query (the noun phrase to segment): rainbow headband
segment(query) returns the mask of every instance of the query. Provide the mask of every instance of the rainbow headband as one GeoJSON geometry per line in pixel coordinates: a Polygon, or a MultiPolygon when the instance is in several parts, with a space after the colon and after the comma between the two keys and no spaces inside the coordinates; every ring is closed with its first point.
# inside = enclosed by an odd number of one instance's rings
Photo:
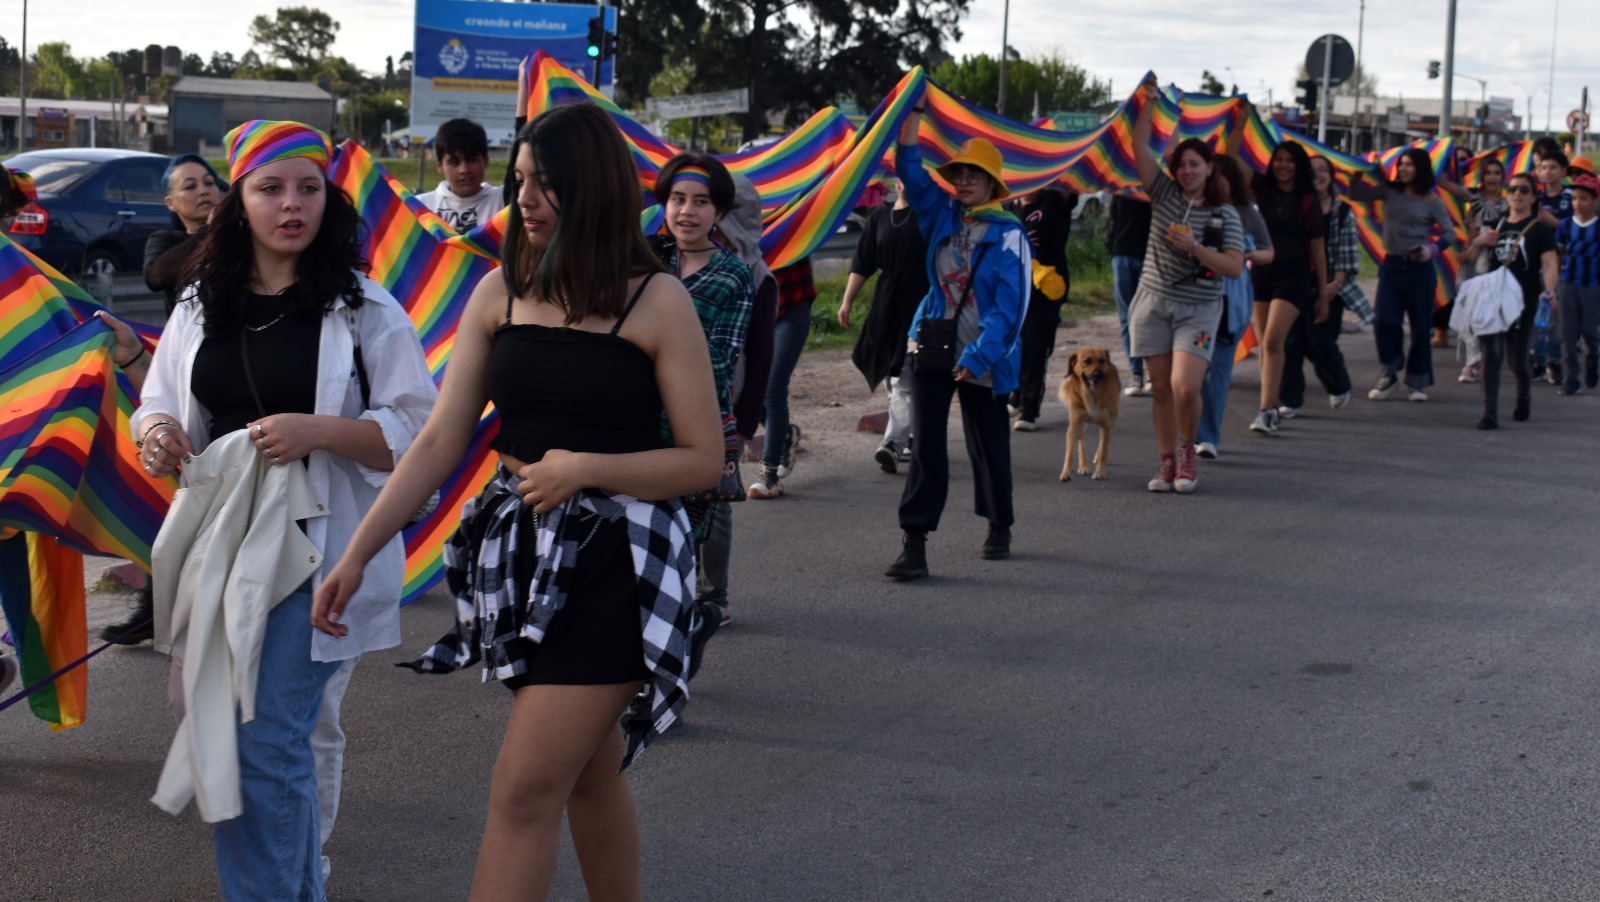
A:
{"type": "Polygon", "coordinates": [[[37,191],[33,178],[28,173],[14,169],[7,170],[12,185],[26,198],[30,201],[37,201],[37,191]]]}
{"type": "Polygon", "coordinates": [[[230,170],[230,182],[235,182],[248,172],[265,164],[293,157],[308,157],[325,171],[332,154],[331,142],[324,133],[298,122],[284,121],[252,120],[234,128],[224,138],[230,170]]]}
{"type": "Polygon", "coordinates": [[[703,167],[694,165],[685,165],[674,174],[673,183],[686,179],[703,185],[709,188],[711,184],[709,170],[703,167]]]}

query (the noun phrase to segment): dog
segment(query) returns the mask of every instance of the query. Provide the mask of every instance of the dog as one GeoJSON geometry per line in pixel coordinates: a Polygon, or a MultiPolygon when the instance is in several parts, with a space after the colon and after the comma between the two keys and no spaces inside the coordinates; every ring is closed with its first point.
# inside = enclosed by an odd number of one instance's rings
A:
{"type": "Polygon", "coordinates": [[[1106,474],[1110,436],[1118,417],[1121,394],[1120,377],[1109,351],[1103,348],[1086,348],[1073,353],[1069,358],[1067,374],[1059,387],[1058,396],[1068,408],[1070,421],[1066,442],[1066,454],[1059,480],[1068,482],[1071,478],[1073,449],[1076,445],[1078,458],[1077,473],[1082,476],[1090,473],[1084,447],[1084,434],[1088,424],[1099,426],[1099,443],[1094,459],[1093,480],[1103,480],[1106,474]]]}

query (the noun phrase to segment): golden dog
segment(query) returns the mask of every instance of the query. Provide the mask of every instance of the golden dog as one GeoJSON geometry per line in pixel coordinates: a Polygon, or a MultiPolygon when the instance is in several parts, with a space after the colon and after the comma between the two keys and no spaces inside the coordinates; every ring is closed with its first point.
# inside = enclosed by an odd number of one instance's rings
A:
{"type": "Polygon", "coordinates": [[[1084,433],[1088,424],[1099,426],[1099,443],[1094,459],[1093,480],[1105,479],[1110,436],[1118,416],[1121,391],[1119,375],[1108,350],[1103,348],[1086,348],[1071,354],[1068,363],[1068,372],[1060,386],[1058,395],[1069,411],[1070,424],[1067,433],[1066,454],[1059,480],[1070,481],[1073,449],[1076,445],[1078,458],[1077,473],[1082,476],[1090,473],[1084,447],[1084,433]]]}

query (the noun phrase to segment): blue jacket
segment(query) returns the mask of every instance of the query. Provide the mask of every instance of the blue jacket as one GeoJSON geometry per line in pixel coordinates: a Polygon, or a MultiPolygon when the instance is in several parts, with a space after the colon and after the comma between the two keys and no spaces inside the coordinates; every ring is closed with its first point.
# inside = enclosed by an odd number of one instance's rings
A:
{"type": "Polygon", "coordinates": [[[896,172],[905,185],[908,202],[915,212],[920,230],[930,245],[925,265],[931,288],[916,311],[907,337],[914,339],[924,318],[943,318],[946,301],[936,272],[935,259],[945,240],[958,232],[966,215],[990,223],[978,245],[988,247],[974,276],[973,296],[979,315],[980,332],[977,340],[966,347],[957,363],[978,377],[991,372],[995,395],[1008,394],[1018,388],[1021,351],[1020,334],[1031,286],[1031,249],[1020,222],[996,203],[968,211],[936,184],[923,165],[919,149],[902,145],[897,147],[896,172]]]}

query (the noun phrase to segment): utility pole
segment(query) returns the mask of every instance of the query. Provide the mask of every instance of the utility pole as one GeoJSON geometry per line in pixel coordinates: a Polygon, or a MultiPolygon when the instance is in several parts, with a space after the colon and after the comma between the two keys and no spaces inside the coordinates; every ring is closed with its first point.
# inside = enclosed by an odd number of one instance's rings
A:
{"type": "Polygon", "coordinates": [[[1352,153],[1359,153],[1359,143],[1357,139],[1359,124],[1360,104],[1363,93],[1361,82],[1364,76],[1364,71],[1362,67],[1362,54],[1364,39],[1364,24],[1365,0],[1361,0],[1358,22],[1358,39],[1356,53],[1355,75],[1356,79],[1355,104],[1353,110],[1352,127],[1350,131],[1350,143],[1347,149],[1352,153]]]}
{"type": "Polygon", "coordinates": [[[19,152],[26,150],[26,126],[28,93],[27,82],[27,34],[28,0],[23,0],[22,42],[21,40],[20,108],[18,122],[18,148],[19,152]]]}
{"type": "Polygon", "coordinates": [[[1559,14],[1559,0],[1555,0],[1552,24],[1552,39],[1549,78],[1547,86],[1547,103],[1546,134],[1553,132],[1552,125],[1553,92],[1554,84],[1554,72],[1556,57],[1557,26],[1559,14]]]}
{"type": "Polygon", "coordinates": [[[1005,0],[1003,9],[1002,32],[1002,45],[999,66],[999,80],[997,106],[996,112],[1003,115],[1005,110],[1008,51],[1009,0],[1005,0]]]}
{"type": "Polygon", "coordinates": [[[1447,29],[1442,75],[1443,101],[1440,117],[1438,134],[1440,138],[1451,138],[1453,71],[1453,65],[1456,13],[1456,0],[1448,0],[1447,29]]]}
{"type": "Polygon", "coordinates": [[[1333,34],[1328,34],[1323,41],[1323,69],[1320,79],[1320,95],[1318,122],[1318,142],[1326,145],[1327,121],[1331,112],[1330,105],[1331,100],[1329,86],[1331,79],[1331,63],[1333,52],[1333,34]]]}

